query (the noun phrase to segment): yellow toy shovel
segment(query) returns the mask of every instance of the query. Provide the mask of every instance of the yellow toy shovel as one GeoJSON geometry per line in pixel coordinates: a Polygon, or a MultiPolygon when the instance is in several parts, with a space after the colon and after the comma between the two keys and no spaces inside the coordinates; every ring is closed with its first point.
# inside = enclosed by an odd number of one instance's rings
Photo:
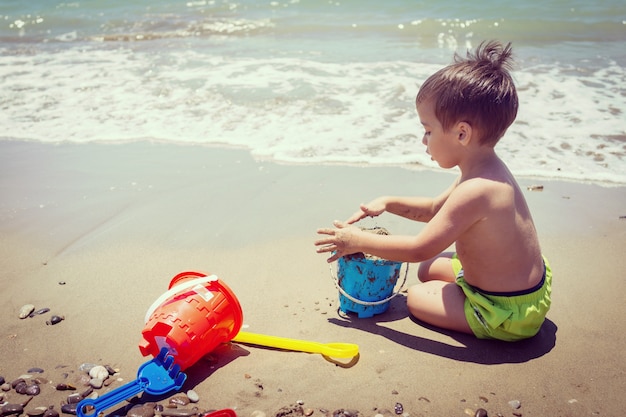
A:
{"type": "Polygon", "coordinates": [[[275,348],[312,353],[318,353],[324,356],[338,358],[351,358],[357,356],[359,351],[358,345],[347,343],[322,343],[300,340],[258,334],[241,331],[231,340],[237,342],[275,348]]]}

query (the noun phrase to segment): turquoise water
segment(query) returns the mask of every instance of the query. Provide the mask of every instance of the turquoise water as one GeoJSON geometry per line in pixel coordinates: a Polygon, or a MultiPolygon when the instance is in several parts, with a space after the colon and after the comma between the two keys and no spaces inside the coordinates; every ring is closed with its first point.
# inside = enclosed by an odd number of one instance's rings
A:
{"type": "Polygon", "coordinates": [[[421,144],[422,131],[412,105],[421,81],[450,61],[454,52],[462,52],[489,38],[513,43],[519,69],[515,72],[521,106],[517,121],[498,146],[499,153],[519,175],[626,184],[626,6],[623,1],[582,2],[578,1],[480,2],[424,1],[203,1],[4,1],[0,6],[0,122],[6,139],[60,142],[155,140],[244,147],[258,157],[293,163],[353,163],[406,165],[436,169],[421,144]]]}

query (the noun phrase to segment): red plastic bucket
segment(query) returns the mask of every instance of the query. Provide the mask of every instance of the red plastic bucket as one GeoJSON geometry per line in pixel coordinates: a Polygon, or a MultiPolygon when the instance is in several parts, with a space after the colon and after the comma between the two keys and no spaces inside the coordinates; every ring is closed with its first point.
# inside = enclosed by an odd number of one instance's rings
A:
{"type": "Polygon", "coordinates": [[[140,353],[144,356],[157,356],[161,348],[166,347],[177,363],[184,370],[212,351],[219,345],[230,341],[240,331],[243,320],[243,314],[240,304],[232,290],[215,275],[209,275],[199,272],[184,272],[174,276],[169,285],[169,290],[156,300],[148,310],[146,316],[146,324],[142,332],[143,337],[139,344],[140,353]]]}

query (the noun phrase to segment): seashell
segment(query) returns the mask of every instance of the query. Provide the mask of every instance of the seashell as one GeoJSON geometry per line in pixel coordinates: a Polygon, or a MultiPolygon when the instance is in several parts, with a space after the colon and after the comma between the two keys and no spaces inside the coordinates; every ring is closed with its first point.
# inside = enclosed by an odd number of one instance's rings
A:
{"type": "Polygon", "coordinates": [[[53,325],[57,324],[63,320],[65,319],[64,316],[53,315],[48,322],[47,320],[46,323],[48,325],[53,325]]]}
{"type": "Polygon", "coordinates": [[[50,311],[50,309],[46,307],[47,308],[42,308],[32,312],[27,316],[31,318],[34,317],[37,315],[39,315],[44,314],[50,311]]]}
{"type": "Polygon", "coordinates": [[[33,384],[28,386],[27,386],[25,390],[25,394],[33,396],[39,395],[41,391],[39,385],[35,384],[33,384]]]}
{"type": "Polygon", "coordinates": [[[23,406],[20,404],[14,404],[8,403],[1,406],[0,411],[0,415],[4,416],[13,415],[18,415],[23,413],[23,406]]]}
{"type": "Polygon", "coordinates": [[[18,315],[20,319],[24,319],[26,318],[34,311],[35,307],[33,304],[25,304],[25,305],[21,307],[19,311],[19,315],[18,315]]]}
{"type": "Polygon", "coordinates": [[[304,416],[309,417],[314,413],[314,410],[311,408],[306,408],[304,411],[304,416]]]}
{"type": "Polygon", "coordinates": [[[191,389],[186,392],[187,397],[191,403],[197,403],[199,400],[200,399],[198,393],[191,389]]]}
{"type": "Polygon", "coordinates": [[[76,415],[76,413],[77,403],[69,403],[67,404],[63,404],[61,408],[61,412],[67,414],[72,414],[76,415]]]}
{"type": "Polygon", "coordinates": [[[108,378],[109,374],[108,370],[103,366],[99,365],[95,366],[89,370],[89,376],[93,379],[100,379],[103,381],[108,378]]]}
{"type": "Polygon", "coordinates": [[[89,373],[90,370],[95,367],[99,365],[91,363],[90,363],[84,363],[80,365],[78,369],[83,372],[89,373]]]}
{"type": "Polygon", "coordinates": [[[51,406],[44,412],[43,417],[59,417],[59,413],[55,410],[54,410],[53,406],[51,406]]]}

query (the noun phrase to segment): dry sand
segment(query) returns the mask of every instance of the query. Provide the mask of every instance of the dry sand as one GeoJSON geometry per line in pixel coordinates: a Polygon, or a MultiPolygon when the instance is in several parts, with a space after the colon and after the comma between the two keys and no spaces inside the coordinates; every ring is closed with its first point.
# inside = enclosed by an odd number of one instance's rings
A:
{"type": "MultiPolygon", "coordinates": [[[[393,300],[388,312],[365,320],[338,314],[338,298],[324,257],[314,252],[315,229],[351,215],[359,204],[381,194],[436,194],[453,180],[453,174],[385,167],[287,166],[255,161],[245,151],[143,143],[112,145],[56,145],[3,141],[0,145],[0,283],[1,289],[0,375],[11,381],[36,366],[46,371],[39,376],[50,381],[26,408],[60,404],[69,392],[55,392],[53,384],[77,380],[79,365],[86,362],[109,364],[120,371],[110,389],[133,379],[139,366],[147,360],[137,350],[145,312],[178,272],[193,270],[215,273],[233,289],[243,307],[246,330],[269,335],[324,342],[348,342],[360,345],[359,360],[340,366],[318,355],[227,343],[189,369],[185,388],[199,392],[201,409],[231,408],[244,417],[259,409],[270,416],[299,400],[318,417],[326,410],[354,409],[369,417],[401,403],[409,416],[465,416],[482,406],[492,416],[615,416],[624,414],[626,325],[625,321],[626,219],[626,189],[545,180],[543,192],[526,192],[540,235],[544,252],[554,269],[553,306],[538,337],[514,344],[488,341],[426,327],[408,318],[403,295],[393,300]],[[21,306],[28,303],[52,309],[50,313],[22,320],[17,317],[21,306]],[[65,320],[54,326],[45,325],[51,314],[65,315],[65,320]],[[515,410],[507,403],[519,399],[521,407],[515,410]]],[[[383,226],[393,234],[418,232],[420,225],[385,215],[363,226],[383,226]]],[[[8,402],[20,402],[24,398],[12,391],[2,394],[8,402]]],[[[534,179],[519,179],[522,187],[538,183],[534,179]]],[[[408,284],[417,282],[413,264],[408,284]]]]}

